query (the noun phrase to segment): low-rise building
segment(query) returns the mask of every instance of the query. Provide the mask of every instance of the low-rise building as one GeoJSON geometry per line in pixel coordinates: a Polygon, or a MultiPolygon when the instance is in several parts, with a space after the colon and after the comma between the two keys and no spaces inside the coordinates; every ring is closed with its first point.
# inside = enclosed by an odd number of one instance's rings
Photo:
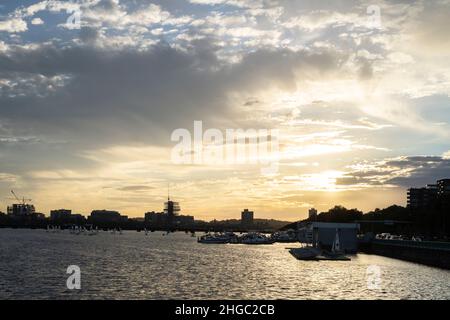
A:
{"type": "Polygon", "coordinates": [[[338,235],[341,249],[348,253],[353,253],[357,252],[357,236],[359,228],[359,224],[355,223],[339,223],[317,222],[306,222],[299,225],[298,234],[298,238],[300,242],[312,244],[326,250],[331,250],[333,243],[336,238],[336,234],[338,235]]]}
{"type": "Polygon", "coordinates": [[[127,216],[122,216],[119,212],[115,211],[107,210],[93,210],[89,218],[90,222],[94,224],[118,224],[122,223],[127,222],[128,218],[127,216]]]}
{"type": "Polygon", "coordinates": [[[154,226],[162,226],[166,224],[167,222],[167,215],[162,212],[158,212],[153,211],[145,213],[145,222],[147,225],[154,226]]]}
{"type": "Polygon", "coordinates": [[[176,223],[177,225],[182,226],[192,226],[194,223],[194,218],[193,216],[185,215],[175,216],[176,223]]]}
{"type": "Polygon", "coordinates": [[[35,213],[35,209],[34,205],[26,204],[11,204],[13,205],[7,207],[7,213],[9,216],[22,217],[27,216],[31,216],[35,213]]]}
{"type": "Polygon", "coordinates": [[[50,213],[50,220],[54,221],[63,220],[68,220],[71,218],[72,212],[71,210],[67,209],[58,209],[56,210],[51,210],[50,213]]]}

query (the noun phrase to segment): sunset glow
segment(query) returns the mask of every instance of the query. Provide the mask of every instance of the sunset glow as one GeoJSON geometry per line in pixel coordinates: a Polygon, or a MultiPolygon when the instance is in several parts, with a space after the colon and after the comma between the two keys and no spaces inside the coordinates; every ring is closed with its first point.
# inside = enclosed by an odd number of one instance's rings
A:
{"type": "MultiPolygon", "coordinates": [[[[379,1],[381,24],[374,24],[366,10],[372,2],[352,1],[323,5],[314,1],[210,0],[154,1],[85,0],[81,2],[80,25],[67,24],[70,1],[10,1],[0,4],[0,211],[6,211],[11,188],[32,199],[37,210],[47,214],[51,209],[69,208],[78,213],[88,214],[94,209],[114,209],[132,217],[142,217],[145,211],[161,211],[169,182],[172,196],[181,204],[182,212],[205,220],[239,218],[242,208],[252,208],[256,217],[295,221],[306,217],[310,206],[322,211],[338,204],[367,211],[393,204],[406,205],[406,188],[431,183],[450,172],[450,37],[450,6],[448,1],[379,1]],[[253,154],[235,161],[208,161],[178,164],[171,158],[176,143],[170,139],[175,129],[185,129],[194,135],[194,121],[203,121],[203,131],[214,129],[225,137],[228,129],[278,130],[277,152],[262,156],[253,154]],[[262,162],[276,165],[276,171],[264,174],[262,162]]],[[[216,152],[226,148],[226,143],[213,145],[216,152]]]]}

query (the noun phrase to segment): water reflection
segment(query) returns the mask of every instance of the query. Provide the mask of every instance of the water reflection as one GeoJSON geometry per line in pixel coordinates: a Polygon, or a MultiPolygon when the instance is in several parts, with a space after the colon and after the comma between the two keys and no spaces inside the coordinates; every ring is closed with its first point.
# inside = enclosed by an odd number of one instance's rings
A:
{"type": "Polygon", "coordinates": [[[124,232],[122,236],[103,233],[93,237],[71,235],[67,233],[52,234],[39,230],[18,230],[2,229],[0,233],[0,298],[7,299],[27,298],[36,299],[251,299],[450,299],[450,272],[444,270],[377,256],[359,254],[350,261],[299,261],[293,258],[285,248],[293,244],[277,244],[265,246],[225,245],[207,245],[197,244],[195,239],[184,233],[177,233],[164,236],[159,232],[150,233],[124,232]],[[66,288],[66,267],[73,264],[80,265],[82,273],[82,290],[72,292],[66,288]],[[374,265],[382,270],[379,289],[368,289],[366,268],[374,265]]]}

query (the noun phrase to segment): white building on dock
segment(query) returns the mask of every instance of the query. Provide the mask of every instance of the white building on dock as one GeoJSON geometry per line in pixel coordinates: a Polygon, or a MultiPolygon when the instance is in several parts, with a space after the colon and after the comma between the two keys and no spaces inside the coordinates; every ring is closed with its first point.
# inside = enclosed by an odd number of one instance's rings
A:
{"type": "Polygon", "coordinates": [[[339,223],[317,222],[306,222],[298,225],[298,238],[300,242],[311,244],[316,247],[330,250],[336,237],[336,232],[339,236],[341,249],[348,253],[356,253],[357,249],[357,236],[359,229],[359,224],[355,223],[339,223]]]}

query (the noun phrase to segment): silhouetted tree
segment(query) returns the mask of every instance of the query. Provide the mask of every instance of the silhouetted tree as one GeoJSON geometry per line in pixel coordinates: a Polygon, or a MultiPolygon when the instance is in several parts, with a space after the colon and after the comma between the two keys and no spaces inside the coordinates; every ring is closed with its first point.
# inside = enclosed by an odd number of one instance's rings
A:
{"type": "Polygon", "coordinates": [[[353,222],[362,218],[363,214],[362,212],[356,209],[348,209],[342,206],[338,205],[325,212],[320,213],[314,221],[325,222],[348,223],[353,222]]]}

